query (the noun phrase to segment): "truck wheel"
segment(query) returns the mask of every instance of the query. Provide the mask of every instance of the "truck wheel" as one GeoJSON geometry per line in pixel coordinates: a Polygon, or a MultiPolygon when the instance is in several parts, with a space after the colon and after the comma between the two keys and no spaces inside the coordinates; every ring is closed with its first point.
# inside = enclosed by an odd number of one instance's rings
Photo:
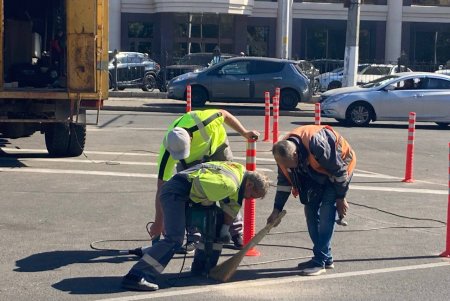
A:
{"type": "Polygon", "coordinates": [[[45,140],[46,146],[50,156],[55,157],[59,157],[66,156],[70,140],[70,132],[69,125],[64,123],[57,123],[48,125],[45,131],[45,140]]]}
{"type": "Polygon", "coordinates": [[[156,81],[155,77],[151,74],[146,74],[144,78],[143,79],[143,83],[142,90],[145,91],[151,92],[155,89],[156,85],[156,81]]]}
{"type": "Polygon", "coordinates": [[[85,144],[86,138],[86,126],[83,124],[70,124],[70,139],[67,151],[67,155],[70,156],[80,156],[83,152],[85,144]]]}

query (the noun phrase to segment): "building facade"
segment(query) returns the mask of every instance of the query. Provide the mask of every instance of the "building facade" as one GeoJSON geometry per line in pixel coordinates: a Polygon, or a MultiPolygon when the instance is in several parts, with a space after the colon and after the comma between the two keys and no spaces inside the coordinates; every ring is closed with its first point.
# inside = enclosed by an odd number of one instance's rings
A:
{"type": "MultiPolygon", "coordinates": [[[[222,52],[236,54],[244,52],[250,55],[275,57],[277,52],[277,20],[279,1],[292,1],[292,35],[289,39],[291,57],[301,59],[344,59],[347,12],[342,0],[156,0],[110,0],[110,50],[133,51],[146,52],[163,66],[190,52],[211,52],[216,45],[220,46],[222,52]]],[[[362,0],[359,47],[359,57],[361,62],[394,62],[402,55],[411,62],[417,63],[444,64],[450,60],[450,0],[362,0]]]]}

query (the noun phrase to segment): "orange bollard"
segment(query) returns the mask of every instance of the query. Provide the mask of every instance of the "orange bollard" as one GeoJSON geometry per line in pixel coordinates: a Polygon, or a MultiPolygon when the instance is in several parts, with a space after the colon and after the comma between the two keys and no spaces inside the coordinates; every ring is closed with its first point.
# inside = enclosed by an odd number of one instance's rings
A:
{"type": "Polygon", "coordinates": [[[278,141],[278,134],[279,112],[279,98],[276,96],[274,96],[273,99],[273,143],[279,142],[278,141]]]}
{"type": "Polygon", "coordinates": [[[270,100],[270,92],[265,92],[265,125],[264,140],[262,141],[270,141],[270,100]]]}
{"type": "MultiPolygon", "coordinates": [[[[245,246],[255,235],[255,199],[249,198],[244,200],[244,226],[243,241],[245,246]]],[[[246,160],[246,170],[251,171],[256,171],[256,140],[252,139],[247,141],[246,160]]],[[[259,256],[260,252],[255,248],[251,248],[246,254],[246,256],[259,256]]]]}
{"type": "Polygon", "coordinates": [[[321,108],[320,103],[315,103],[315,125],[320,125],[321,123],[321,108]]]}
{"type": "Polygon", "coordinates": [[[450,257],[450,141],[448,145],[449,150],[448,161],[449,161],[448,174],[448,190],[449,188],[448,195],[448,199],[447,218],[447,226],[446,245],[446,250],[442,253],[439,255],[442,257],[450,257]]]}
{"type": "Polygon", "coordinates": [[[413,167],[414,147],[415,129],[416,113],[414,112],[410,112],[409,115],[408,135],[407,146],[406,160],[405,177],[402,181],[403,182],[410,183],[414,182],[413,177],[413,167]]]}
{"type": "Polygon", "coordinates": [[[280,89],[278,86],[275,90],[275,95],[277,98],[279,102],[280,100],[280,89]]]}
{"type": "Polygon", "coordinates": [[[186,112],[191,112],[192,108],[192,92],[191,85],[189,85],[187,86],[186,99],[186,112]]]}

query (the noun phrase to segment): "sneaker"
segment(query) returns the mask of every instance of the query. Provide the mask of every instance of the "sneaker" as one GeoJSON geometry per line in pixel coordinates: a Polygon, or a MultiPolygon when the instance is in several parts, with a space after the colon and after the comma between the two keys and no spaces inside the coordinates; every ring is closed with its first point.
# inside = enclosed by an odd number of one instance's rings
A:
{"type": "Polygon", "coordinates": [[[243,247],[243,240],[242,235],[238,234],[237,234],[232,237],[232,240],[235,248],[241,250],[243,247]]]}
{"type": "Polygon", "coordinates": [[[123,288],[130,290],[143,291],[155,291],[159,289],[158,285],[149,281],[144,277],[146,276],[135,275],[137,274],[128,273],[127,275],[123,277],[122,282],[121,284],[123,288]]]}
{"type": "MultiPolygon", "coordinates": [[[[299,263],[297,268],[300,270],[303,270],[307,268],[312,268],[317,266],[317,263],[312,260],[310,260],[305,262],[299,263]]],[[[325,263],[325,269],[334,269],[334,264],[332,261],[328,263],[325,263]]]]}
{"type": "Polygon", "coordinates": [[[178,254],[193,254],[195,250],[196,246],[195,247],[195,242],[187,242],[187,243],[177,250],[176,251],[175,253],[178,254]]]}
{"type": "Polygon", "coordinates": [[[142,258],[143,254],[142,248],[138,248],[134,249],[128,250],[128,253],[136,256],[140,258],[142,258]]]}
{"type": "Polygon", "coordinates": [[[317,276],[322,274],[326,272],[326,271],[325,267],[320,266],[316,266],[314,267],[306,268],[302,270],[300,274],[304,276],[317,276]]]}

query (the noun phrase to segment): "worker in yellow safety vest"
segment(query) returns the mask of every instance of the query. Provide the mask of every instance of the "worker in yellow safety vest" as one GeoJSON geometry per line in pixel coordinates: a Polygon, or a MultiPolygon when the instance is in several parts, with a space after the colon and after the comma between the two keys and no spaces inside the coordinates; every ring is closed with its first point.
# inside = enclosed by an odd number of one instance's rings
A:
{"type": "MultiPolygon", "coordinates": [[[[161,188],[165,182],[169,180],[174,174],[176,165],[177,172],[199,163],[210,161],[233,161],[233,156],[229,144],[226,131],[224,124],[228,125],[246,139],[257,139],[260,134],[254,130],[247,130],[238,119],[226,110],[209,109],[207,110],[195,110],[184,114],[178,118],[170,125],[161,145],[158,160],[158,174],[157,189],[155,201],[155,219],[150,228],[150,235],[155,238],[162,233],[164,221],[159,197],[161,188]]],[[[231,238],[234,244],[235,248],[239,249],[243,247],[242,240],[242,216],[238,214],[230,230],[231,238]]],[[[195,248],[195,244],[199,239],[199,233],[193,228],[188,228],[189,233],[186,244],[178,253],[188,252],[189,253],[193,252],[195,248]]]]}
{"type": "Polygon", "coordinates": [[[349,144],[341,135],[330,126],[307,125],[298,127],[291,132],[282,140],[274,144],[272,151],[279,168],[276,194],[273,211],[267,221],[272,222],[283,208],[291,192],[295,197],[299,195],[301,203],[303,203],[309,235],[313,243],[313,258],[309,261],[301,263],[297,266],[301,271],[302,275],[309,276],[319,275],[334,267],[330,246],[337,214],[341,220],[346,214],[348,207],[346,196],[356,163],[356,156],[349,144]]]}
{"type": "MultiPolygon", "coordinates": [[[[268,177],[260,173],[251,171],[246,171],[243,165],[233,162],[213,162],[201,163],[178,173],[162,186],[160,194],[160,199],[164,221],[165,234],[163,239],[146,249],[142,257],[131,269],[127,275],[123,277],[122,286],[127,289],[136,290],[153,291],[159,289],[158,282],[162,272],[174,255],[177,249],[182,246],[186,224],[186,204],[191,202],[204,206],[219,206],[223,213],[223,223],[220,228],[219,238],[227,235],[233,219],[239,212],[244,198],[263,198],[267,192],[269,187],[268,177]]],[[[205,268],[204,254],[197,249],[194,256],[191,271],[196,274],[205,268]]],[[[212,267],[216,265],[222,249],[221,239],[215,241],[213,255],[208,266],[212,267]]]]}

